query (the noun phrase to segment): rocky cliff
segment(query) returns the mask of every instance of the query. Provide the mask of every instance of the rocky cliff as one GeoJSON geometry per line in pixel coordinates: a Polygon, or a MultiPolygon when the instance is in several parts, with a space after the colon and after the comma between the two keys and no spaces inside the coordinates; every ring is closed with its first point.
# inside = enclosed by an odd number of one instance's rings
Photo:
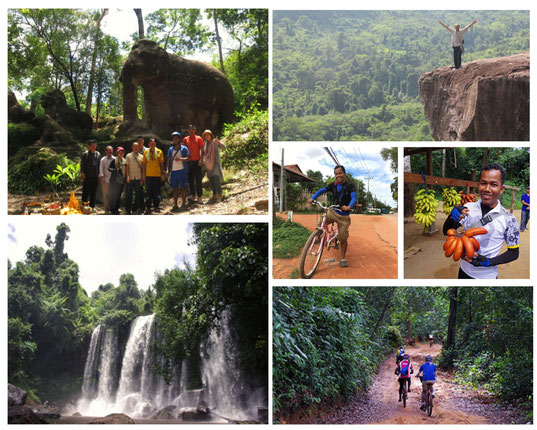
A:
{"type": "Polygon", "coordinates": [[[529,80],[530,76],[529,65],[529,52],[523,52],[515,55],[475,61],[464,64],[458,71],[447,66],[422,74],[419,79],[419,92],[426,116],[430,125],[433,138],[438,141],[529,141],[529,111],[530,99],[529,80]]]}

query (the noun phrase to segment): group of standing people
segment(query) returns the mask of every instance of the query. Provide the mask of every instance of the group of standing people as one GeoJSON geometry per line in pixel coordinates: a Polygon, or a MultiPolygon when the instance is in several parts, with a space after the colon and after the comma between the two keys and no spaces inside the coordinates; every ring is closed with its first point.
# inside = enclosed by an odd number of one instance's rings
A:
{"type": "Polygon", "coordinates": [[[83,153],[81,159],[81,178],[83,183],[82,198],[84,203],[88,202],[90,207],[95,208],[95,198],[98,184],[101,184],[102,194],[105,214],[119,214],[122,191],[125,189],[125,210],[127,214],[140,213],[150,214],[161,211],[161,189],[163,181],[168,180],[173,190],[173,213],[187,208],[187,196],[191,203],[202,203],[202,183],[204,172],[208,175],[213,195],[207,203],[214,203],[222,200],[222,186],[223,176],[220,158],[220,150],[225,147],[213,134],[210,130],[205,130],[201,136],[196,135],[196,125],[189,125],[188,134],[183,140],[181,133],[174,131],[171,136],[173,144],[168,151],[165,164],[164,154],[157,146],[154,138],[150,138],[146,149],[145,140],[141,135],[132,145],[132,151],[125,156],[125,149],[120,146],[116,148],[115,155],[112,146],[106,146],[105,155],[101,157],[95,140],[88,141],[88,150],[83,153]],[[182,204],[178,207],[178,199],[181,190],[182,204]]]}

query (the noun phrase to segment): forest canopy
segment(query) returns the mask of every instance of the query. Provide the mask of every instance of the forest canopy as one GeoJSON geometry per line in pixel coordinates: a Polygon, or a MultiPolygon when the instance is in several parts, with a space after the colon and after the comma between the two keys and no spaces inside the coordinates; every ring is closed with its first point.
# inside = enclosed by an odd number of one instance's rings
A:
{"type": "Polygon", "coordinates": [[[418,79],[421,74],[452,63],[449,33],[438,24],[438,19],[452,27],[457,23],[464,27],[475,19],[479,22],[466,33],[463,62],[509,55],[529,49],[529,11],[275,11],[273,35],[273,140],[291,140],[319,141],[330,140],[396,140],[433,140],[418,95],[418,79]]]}

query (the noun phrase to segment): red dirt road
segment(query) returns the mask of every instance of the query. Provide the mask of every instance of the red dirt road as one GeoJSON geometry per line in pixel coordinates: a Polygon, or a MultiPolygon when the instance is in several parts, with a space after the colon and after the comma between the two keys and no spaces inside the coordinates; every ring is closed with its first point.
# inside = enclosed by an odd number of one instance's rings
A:
{"type": "MultiPolygon", "coordinates": [[[[312,279],[397,279],[397,213],[389,215],[351,215],[351,224],[349,230],[349,238],[346,259],[350,267],[343,268],[339,265],[340,255],[340,250],[325,250],[320,263],[312,279]]],[[[273,259],[273,278],[278,279],[288,279],[294,271],[295,275],[298,270],[300,257],[289,259],[273,259]]],[[[301,224],[312,231],[316,228],[317,214],[294,214],[293,221],[301,224]]],[[[286,215],[282,214],[282,218],[286,220],[286,215]]]]}

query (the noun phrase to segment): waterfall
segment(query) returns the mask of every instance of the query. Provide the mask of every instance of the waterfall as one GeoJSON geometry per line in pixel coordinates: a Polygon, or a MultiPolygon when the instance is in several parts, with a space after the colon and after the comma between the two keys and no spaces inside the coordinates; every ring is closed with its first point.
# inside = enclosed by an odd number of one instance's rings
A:
{"type": "Polygon", "coordinates": [[[82,389],[82,396],[78,403],[77,408],[86,415],[101,415],[106,409],[113,397],[115,377],[115,370],[117,362],[118,352],[118,344],[117,333],[113,330],[109,329],[105,329],[99,324],[92,333],[88,355],[85,366],[84,377],[82,389]]]}
{"type": "Polygon", "coordinates": [[[219,330],[214,329],[210,334],[207,347],[208,355],[202,358],[201,367],[204,390],[186,390],[188,373],[186,362],[171,369],[170,381],[168,385],[163,377],[154,370],[156,366],[165,367],[165,359],[157,353],[156,345],[160,342],[161,336],[156,327],[154,315],[140,316],[131,322],[128,338],[122,355],[119,347],[120,342],[116,331],[99,325],[93,331],[85,365],[82,395],[73,411],[88,416],[103,416],[112,413],[124,413],[135,418],[146,418],[166,407],[175,417],[184,409],[195,410],[202,401],[217,415],[241,420],[256,418],[259,397],[244,387],[236,356],[237,342],[230,327],[230,314],[224,311],[219,330]]]}
{"type": "Polygon", "coordinates": [[[238,359],[238,339],[235,339],[231,323],[230,310],[223,310],[220,322],[220,327],[211,331],[208,342],[207,355],[203,361],[203,377],[207,392],[205,397],[209,407],[220,415],[240,420],[256,419],[257,415],[257,407],[263,403],[258,394],[245,385],[238,359]]]}

